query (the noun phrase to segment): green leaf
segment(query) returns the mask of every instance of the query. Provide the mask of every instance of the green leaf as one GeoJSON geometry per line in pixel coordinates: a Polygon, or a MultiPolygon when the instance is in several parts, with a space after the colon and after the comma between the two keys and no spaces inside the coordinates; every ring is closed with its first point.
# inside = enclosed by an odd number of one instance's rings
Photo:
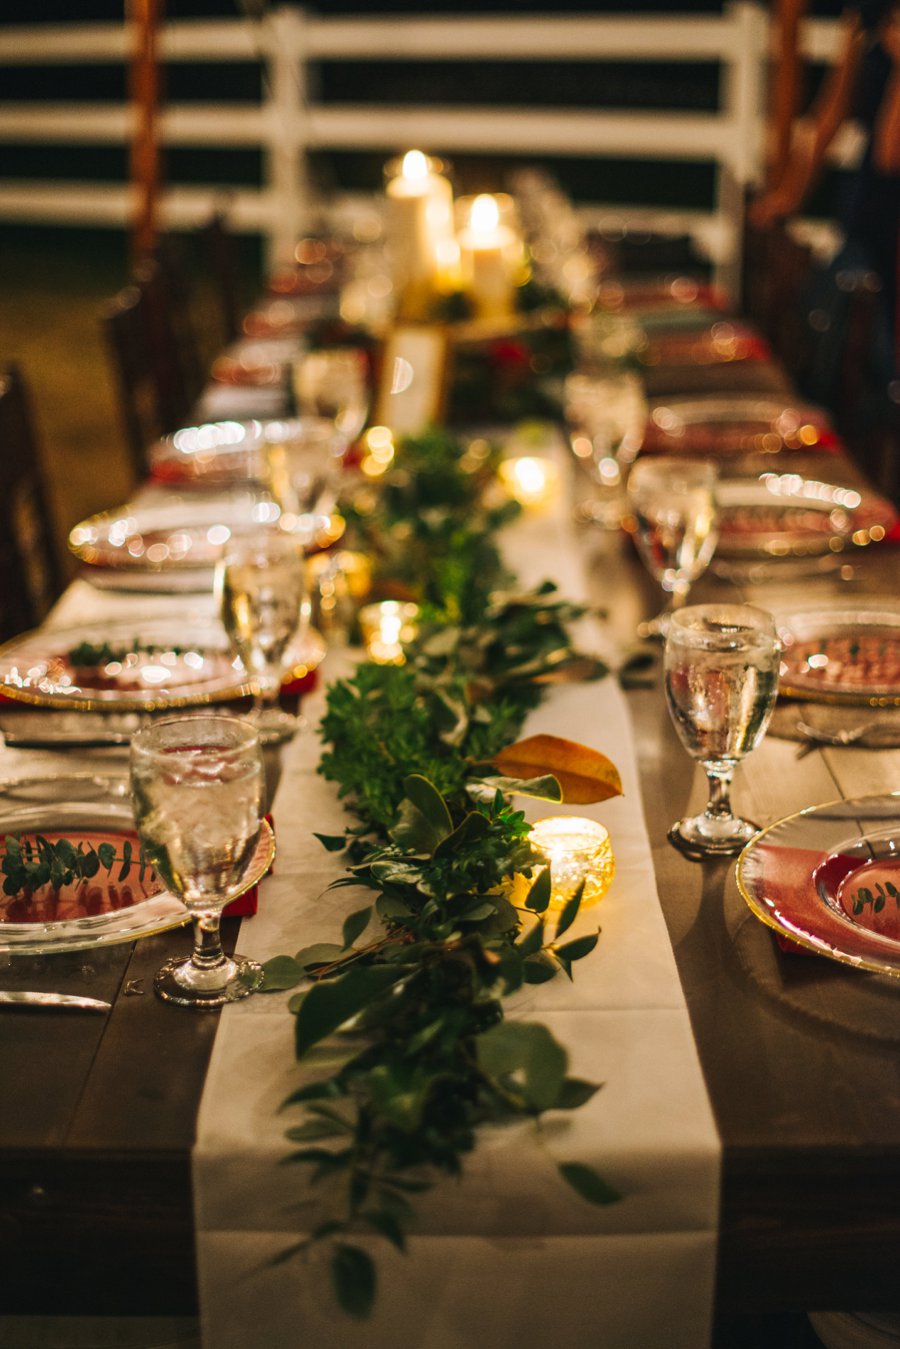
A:
{"type": "Polygon", "coordinates": [[[550,868],[544,867],[530,887],[525,903],[527,908],[537,913],[544,913],[548,907],[552,891],[550,868]]]}
{"type": "Polygon", "coordinates": [[[617,1202],[622,1196],[593,1169],[581,1163],[568,1162],[559,1164],[558,1170],[563,1178],[583,1199],[592,1204],[602,1206],[617,1202]]]}
{"type": "Polygon", "coordinates": [[[306,972],[318,967],[329,965],[340,958],[344,951],[344,947],[336,943],[326,943],[315,943],[299,950],[293,957],[296,963],[306,972]]]}
{"type": "Polygon", "coordinates": [[[595,1084],[582,1079],[574,1078],[566,1078],[563,1083],[559,1095],[553,1105],[554,1109],[572,1110],[580,1107],[585,1104],[600,1090],[601,1084],[595,1084]]]}
{"type": "Polygon", "coordinates": [[[108,842],[103,842],[98,845],[97,852],[101,864],[106,871],[110,871],[115,860],[115,850],[114,845],[108,842]]]}
{"type": "Polygon", "coordinates": [[[347,845],[347,838],[343,835],[328,835],[320,833],[314,831],[313,835],[323,846],[329,852],[339,852],[344,851],[347,845]]]}
{"type": "Polygon", "coordinates": [[[290,956],[276,956],[263,964],[264,981],[259,991],[263,993],[270,993],[285,990],[294,987],[306,978],[306,973],[302,966],[290,956]]]}
{"type": "Polygon", "coordinates": [[[342,1135],[345,1131],[332,1121],[324,1119],[310,1119],[299,1125],[292,1127],[285,1131],[285,1137],[292,1142],[307,1142],[342,1135]]]}
{"type": "Polygon", "coordinates": [[[563,906],[555,931],[555,939],[559,937],[571,926],[578,914],[582,900],[586,882],[582,881],[572,896],[563,906]]]}
{"type": "Polygon", "coordinates": [[[536,1023],[518,1022],[502,1022],[476,1037],[477,1057],[482,1069],[499,1081],[511,1076],[521,1091],[527,1105],[538,1111],[550,1108],[559,1096],[566,1075],[567,1053],[545,1026],[536,1023]]]}
{"type": "Polygon", "coordinates": [[[538,919],[516,944],[517,951],[523,957],[527,957],[536,953],[542,949],[544,941],[544,922],[538,919]]]}
{"type": "Polygon", "coordinates": [[[529,984],[539,984],[553,979],[558,974],[558,966],[545,952],[540,952],[527,957],[524,962],[523,969],[525,982],[529,984]]]}
{"type": "Polygon", "coordinates": [[[558,948],[554,947],[555,954],[559,957],[571,961],[582,958],[590,953],[596,947],[600,932],[587,935],[564,944],[558,948]]]}
{"type": "Polygon", "coordinates": [[[336,1246],[332,1257],[331,1270],[334,1292],[339,1305],[346,1314],[358,1320],[365,1320],[370,1314],[374,1303],[376,1291],[376,1274],[374,1265],[368,1254],[360,1248],[342,1243],[336,1246]]]}
{"type": "Polygon", "coordinates": [[[389,835],[398,845],[415,854],[430,856],[445,837],[452,833],[453,828],[452,819],[443,797],[430,781],[421,775],[413,774],[403,779],[403,786],[406,794],[400,805],[398,816],[389,835]]]}
{"type": "Polygon", "coordinates": [[[472,811],[465,816],[459,826],[439,843],[433,854],[436,859],[449,855],[466,845],[477,841],[485,837],[490,831],[490,822],[487,817],[476,811],[472,811]]]}
{"type": "Polygon", "coordinates": [[[342,929],[342,940],[344,949],[352,947],[357,937],[361,935],[368,926],[373,912],[373,906],[370,905],[351,914],[345,919],[342,929]]]}
{"type": "Polygon", "coordinates": [[[117,878],[120,882],[125,880],[130,872],[133,852],[133,847],[130,841],[126,839],[123,841],[122,850],[122,861],[117,878]]]}
{"type": "Polygon", "coordinates": [[[370,1227],[388,1240],[403,1254],[406,1250],[406,1236],[402,1225],[394,1213],[384,1209],[368,1212],[360,1215],[363,1220],[367,1222],[370,1227]]]}
{"type": "Polygon", "coordinates": [[[518,795],[560,803],[563,798],[562,789],[558,780],[555,776],[547,774],[531,778],[524,778],[494,775],[482,778],[480,783],[492,791],[498,790],[507,795],[518,795]]]}
{"type": "Polygon", "coordinates": [[[404,977],[405,971],[395,966],[355,966],[338,978],[314,985],[305,996],[297,1014],[295,1030],[295,1048],[297,1057],[301,1058],[311,1046],[337,1030],[374,1000],[404,977]]]}

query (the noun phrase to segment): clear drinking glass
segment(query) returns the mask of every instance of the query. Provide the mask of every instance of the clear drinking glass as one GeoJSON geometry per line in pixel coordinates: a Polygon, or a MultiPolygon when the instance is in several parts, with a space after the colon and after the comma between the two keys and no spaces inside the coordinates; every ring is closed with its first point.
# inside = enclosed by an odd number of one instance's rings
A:
{"type": "Polygon", "coordinates": [[[369,399],[366,355],[361,349],[347,347],[311,351],[296,359],[293,366],[293,387],[298,414],[328,418],[334,424],[343,454],[363,428],[368,410],[369,399]]]}
{"type": "Polygon", "coordinates": [[[254,706],[249,718],[265,744],[291,737],[301,724],[299,719],[280,708],[278,703],[288,646],[300,627],[305,595],[305,565],[300,546],[290,535],[273,530],[233,539],[226,549],[219,565],[218,586],[222,621],[234,651],[240,658],[254,686],[254,706]]]}
{"type": "Polygon", "coordinates": [[[709,800],[703,814],[678,821],[669,831],[670,841],[690,858],[737,854],[758,831],[758,826],[733,814],[730,801],[731,780],[736,764],[759,744],[770,720],[777,696],[780,649],[774,621],[769,612],[751,605],[711,604],[685,607],[670,616],[664,657],[666,698],[678,734],[689,754],[703,765],[709,781],[709,800]]]}
{"type": "Polygon", "coordinates": [[[264,809],[264,769],[258,734],[246,721],[233,717],[194,715],[157,721],[134,734],[131,745],[131,788],[135,818],[144,853],[170,891],[181,898],[191,914],[195,945],[190,959],[172,958],[156,973],[155,990],[162,999],[193,1007],[213,1007],[244,997],[258,986],[263,975],[259,965],[240,956],[227,957],[221,947],[220,922],[223,907],[244,890],[258,856],[264,809]]]}
{"type": "Polygon", "coordinates": [[[572,453],[584,466],[597,490],[594,496],[579,503],[575,516],[580,522],[617,530],[621,526],[625,512],[624,482],[627,469],[639,451],[647,413],[640,382],[633,373],[614,369],[602,373],[576,372],[568,376],[565,383],[564,412],[572,453]]]}
{"type": "Polygon", "coordinates": [[[632,466],[627,483],[627,495],[631,518],[630,524],[638,550],[646,567],[661,586],[667,597],[667,604],[660,614],[639,628],[640,636],[664,638],[672,613],[685,604],[692,584],[709,567],[718,539],[715,465],[707,461],[655,455],[640,459],[632,466]]]}

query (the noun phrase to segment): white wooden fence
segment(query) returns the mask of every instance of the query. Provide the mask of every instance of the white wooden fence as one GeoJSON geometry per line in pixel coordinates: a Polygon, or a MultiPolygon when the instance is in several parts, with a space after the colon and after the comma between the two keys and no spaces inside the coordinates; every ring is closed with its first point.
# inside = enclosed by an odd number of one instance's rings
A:
{"type": "MultiPolygon", "coordinates": [[[[306,152],[338,149],[393,153],[415,144],[438,153],[514,154],[545,162],[559,156],[714,162],[717,171],[715,201],[711,211],[680,212],[646,209],[629,213],[643,224],[695,233],[727,281],[736,261],[741,187],[758,177],[762,161],[769,26],[768,9],[750,0],[731,0],[721,15],[707,17],[503,16],[321,18],[292,7],[274,10],[258,23],[247,19],[171,22],[161,31],[161,58],[166,62],[262,62],[267,69],[260,103],[168,104],[159,119],[164,146],[252,147],[263,151],[263,186],[227,188],[234,228],[265,235],[272,263],[287,257],[312,205],[305,175],[306,152]],[[713,112],[652,111],[557,108],[393,105],[388,101],[333,106],[313,100],[309,75],[315,63],[344,61],[428,61],[720,62],[722,74],[719,108],[713,112]]],[[[135,115],[127,104],[82,102],[0,103],[0,164],[3,144],[124,145],[131,137],[135,115]]],[[[107,225],[128,222],[136,202],[128,183],[14,180],[0,176],[0,220],[107,225]]],[[[124,23],[0,29],[0,66],[127,62],[132,34],[124,23]]],[[[188,227],[206,218],[225,187],[178,185],[165,193],[163,217],[171,227],[188,227]]],[[[809,24],[807,41],[821,60],[834,52],[835,24],[809,24]]],[[[626,215],[627,208],[584,203],[594,219],[626,215]]]]}

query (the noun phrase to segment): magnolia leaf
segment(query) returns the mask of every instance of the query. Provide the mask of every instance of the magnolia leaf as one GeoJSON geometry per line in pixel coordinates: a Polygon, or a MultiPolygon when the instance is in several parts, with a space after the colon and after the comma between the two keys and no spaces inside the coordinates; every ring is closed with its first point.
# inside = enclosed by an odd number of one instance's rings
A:
{"type": "Polygon", "coordinates": [[[444,838],[434,851],[434,857],[439,858],[451,853],[463,845],[484,837],[490,831],[490,823],[488,818],[475,810],[466,815],[458,827],[450,834],[444,838]]]}
{"type": "Polygon", "coordinates": [[[263,964],[264,981],[258,992],[271,993],[293,988],[303,981],[306,976],[306,972],[302,965],[290,956],[282,955],[273,958],[263,964]]]}
{"type": "Polygon", "coordinates": [[[389,835],[398,845],[417,855],[432,855],[440,842],[452,832],[453,826],[451,817],[443,797],[427,779],[419,775],[409,775],[404,780],[405,797],[401,803],[397,819],[389,835]]]}
{"type": "Polygon", "coordinates": [[[563,802],[563,791],[559,779],[551,774],[528,778],[521,778],[502,776],[490,776],[481,779],[480,785],[492,792],[499,791],[504,794],[515,794],[555,802],[563,802]]]}
{"type": "Polygon", "coordinates": [[[622,794],[621,780],[615,765],[602,753],[576,742],[550,735],[542,734],[529,737],[502,750],[492,758],[492,763],[504,775],[526,779],[534,775],[551,775],[559,781],[565,803],[585,804],[598,802],[622,794]]]}
{"type": "Polygon", "coordinates": [[[512,1077],[522,1093],[527,1106],[538,1111],[550,1108],[559,1096],[566,1075],[567,1053],[545,1026],[538,1023],[503,1021],[475,1038],[479,1066],[498,1081],[512,1077]]]}
{"type": "Polygon", "coordinates": [[[387,989],[403,977],[406,971],[395,966],[355,966],[338,978],[316,984],[305,995],[297,1015],[295,1030],[295,1048],[297,1057],[301,1058],[311,1046],[338,1029],[387,989]]]}
{"type": "Polygon", "coordinates": [[[608,1205],[618,1201],[622,1195],[611,1186],[593,1169],[580,1163],[569,1162],[559,1164],[558,1168],[561,1175],[580,1196],[588,1202],[597,1205],[608,1205]]]}
{"type": "Polygon", "coordinates": [[[337,1244],[333,1253],[331,1265],[332,1282],[336,1298],[343,1311],[351,1317],[361,1320],[368,1318],[374,1304],[376,1289],[376,1274],[374,1265],[369,1255],[360,1248],[344,1244],[337,1244]]]}

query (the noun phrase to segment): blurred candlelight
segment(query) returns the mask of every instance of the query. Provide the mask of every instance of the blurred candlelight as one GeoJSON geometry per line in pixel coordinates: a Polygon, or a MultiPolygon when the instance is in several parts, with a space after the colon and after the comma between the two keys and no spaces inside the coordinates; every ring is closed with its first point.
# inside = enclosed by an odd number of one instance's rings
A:
{"type": "Polygon", "coordinates": [[[433,170],[432,163],[420,150],[409,150],[400,163],[400,172],[389,178],[386,189],[390,211],[390,245],[394,262],[395,284],[402,312],[409,314],[422,308],[437,285],[439,271],[453,235],[453,201],[451,184],[447,178],[433,170]]]}
{"type": "Polygon", "coordinates": [[[414,603],[389,600],[366,605],[359,611],[359,620],[366,652],[370,660],[379,664],[400,664],[404,663],[403,643],[411,640],[416,635],[419,606],[414,603]]]}
{"type": "Polygon", "coordinates": [[[552,459],[534,456],[522,456],[502,461],[499,467],[499,476],[507,491],[523,506],[534,509],[549,506],[554,500],[558,491],[559,475],[558,466],[552,459]]]}
{"type": "Polygon", "coordinates": [[[586,906],[597,903],[607,892],[615,874],[615,861],[608,831],[602,824],[588,818],[572,816],[544,817],[530,827],[530,840],[535,849],[546,859],[551,875],[551,908],[561,909],[584,882],[582,904],[586,906]]]}
{"type": "Polygon", "coordinates": [[[515,246],[515,237],[510,229],[500,222],[500,208],[494,196],[482,193],[473,200],[467,225],[460,235],[461,268],[465,287],[478,316],[485,318],[506,317],[513,312],[515,287],[512,256],[515,246]]]}

